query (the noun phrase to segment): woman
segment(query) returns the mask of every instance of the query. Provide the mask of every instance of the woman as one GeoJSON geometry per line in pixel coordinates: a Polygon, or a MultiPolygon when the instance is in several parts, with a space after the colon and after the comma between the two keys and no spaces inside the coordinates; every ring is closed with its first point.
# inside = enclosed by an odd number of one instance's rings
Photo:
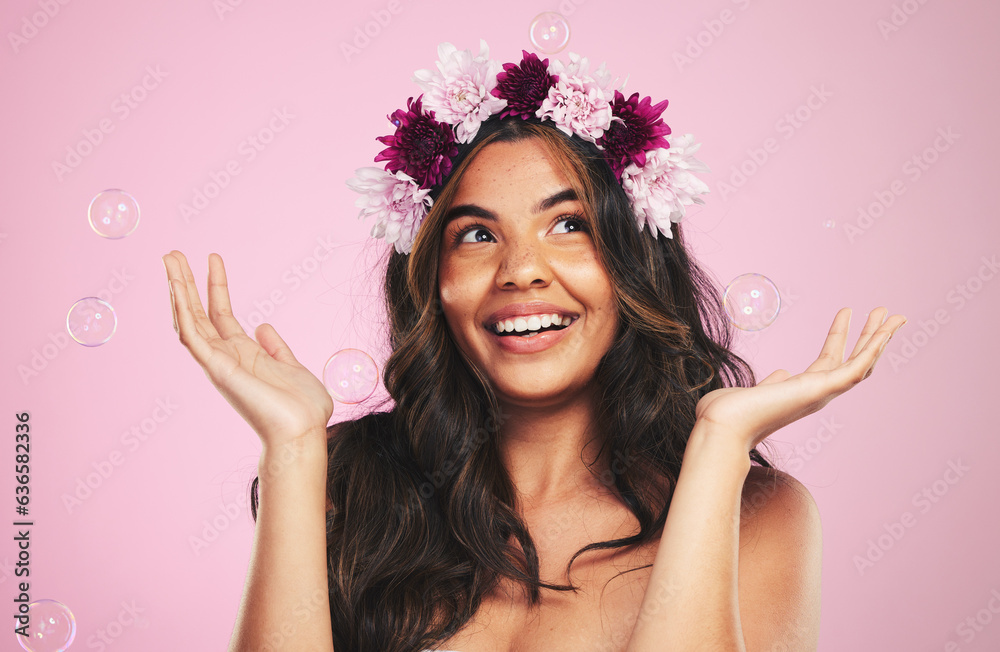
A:
{"type": "Polygon", "coordinates": [[[327,427],[333,407],[329,394],[267,323],[249,339],[232,316],[221,257],[209,256],[208,315],[202,308],[190,269],[180,251],[164,255],[177,334],[215,385],[259,435],[263,445],[253,499],[256,528],[251,563],[231,649],[446,650],[814,650],[818,639],[821,536],[812,496],[795,480],[772,468],[756,448],[770,433],[818,409],[871,373],[887,341],[906,319],[872,310],[850,357],[844,361],[850,309],[838,311],[818,359],[801,375],[778,370],[755,385],[749,367],[729,350],[730,332],[712,284],[684,249],[678,220],[700,189],[678,166],[698,169],[687,137],[671,139],[659,115],[666,106],[611,91],[602,68],[591,75],[586,60],[550,64],[531,55],[500,70],[483,47],[478,57],[444,43],[438,70],[416,73],[425,94],[390,116],[396,133],[382,138],[385,170],[358,170],[361,212],[378,216],[373,234],[393,243],[385,280],[392,349],[384,374],[393,409],[327,427]],[[646,174],[673,165],[674,179],[646,174]]]}

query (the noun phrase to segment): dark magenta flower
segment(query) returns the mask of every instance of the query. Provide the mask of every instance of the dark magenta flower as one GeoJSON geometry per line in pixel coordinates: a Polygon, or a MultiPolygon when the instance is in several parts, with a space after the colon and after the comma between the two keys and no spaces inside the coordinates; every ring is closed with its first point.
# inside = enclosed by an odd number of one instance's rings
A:
{"type": "Polygon", "coordinates": [[[621,92],[615,90],[615,96],[612,106],[613,119],[610,127],[596,143],[604,149],[607,159],[619,180],[624,169],[633,162],[641,168],[646,162],[646,152],[653,149],[668,148],[669,144],[663,136],[671,134],[669,126],[664,123],[661,115],[669,103],[667,99],[651,107],[651,100],[648,96],[640,101],[638,93],[634,93],[626,100],[621,92]]]}
{"type": "Polygon", "coordinates": [[[431,188],[439,184],[451,170],[453,157],[458,153],[452,126],[435,121],[433,112],[425,112],[421,105],[422,95],[415,100],[409,97],[406,110],[400,109],[387,117],[396,127],[395,134],[376,138],[379,142],[389,146],[377,155],[374,161],[388,161],[384,169],[391,173],[401,171],[413,178],[421,188],[431,188]]]}
{"type": "Polygon", "coordinates": [[[503,71],[497,74],[497,86],[492,90],[492,94],[507,101],[507,106],[499,117],[520,116],[523,120],[534,116],[547,96],[550,88],[558,81],[558,76],[548,74],[548,59],[540,61],[537,55],[522,50],[523,58],[519,65],[511,63],[503,64],[503,71]]]}

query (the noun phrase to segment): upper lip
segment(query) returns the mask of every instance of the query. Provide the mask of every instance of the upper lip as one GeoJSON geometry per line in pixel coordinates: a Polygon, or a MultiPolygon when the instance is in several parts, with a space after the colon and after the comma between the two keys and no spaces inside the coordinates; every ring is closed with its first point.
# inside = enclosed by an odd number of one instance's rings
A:
{"type": "Polygon", "coordinates": [[[533,315],[558,314],[563,317],[569,316],[575,319],[579,314],[548,302],[538,301],[531,302],[517,303],[511,303],[493,313],[488,317],[484,325],[488,328],[501,321],[517,317],[525,317],[533,315]]]}

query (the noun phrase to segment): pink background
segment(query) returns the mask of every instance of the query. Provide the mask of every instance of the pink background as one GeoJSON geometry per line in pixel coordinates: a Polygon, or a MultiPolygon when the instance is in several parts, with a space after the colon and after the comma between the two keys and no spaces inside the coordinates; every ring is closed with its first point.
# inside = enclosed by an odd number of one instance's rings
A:
{"type": "MultiPolygon", "coordinates": [[[[369,240],[344,181],[380,151],[374,136],[390,133],[385,116],[420,90],[409,80],[415,69],[433,66],[440,41],[475,49],[483,36],[499,61],[519,61],[533,16],[560,9],[572,25],[571,49],[630,77],[626,90],[671,100],[664,117],[676,133],[695,133],[713,193],[684,222],[695,252],[723,285],[739,274],[756,271],[773,279],[784,297],[783,311],[771,328],[741,336],[741,347],[761,377],[780,366],[798,373],[814,358],[837,308],[854,307],[853,338],[868,311],[881,304],[908,317],[873,377],[820,412],[771,436],[782,463],[811,490],[822,512],[824,532],[823,608],[820,650],[1000,650],[999,473],[995,402],[999,281],[993,280],[1000,233],[996,223],[998,18],[996,2],[724,0],[702,3],[513,0],[503,3],[395,0],[342,3],[209,0],[164,2],[7,0],[0,11],[3,127],[0,262],[6,300],[0,376],[4,437],[0,495],[13,519],[14,412],[30,410],[33,427],[31,597],[64,601],[77,617],[76,649],[223,650],[231,632],[250,553],[252,525],[245,496],[259,453],[259,440],[214,389],[174,334],[161,255],[176,247],[189,256],[203,293],[208,253],[219,252],[227,264],[235,313],[253,327],[265,317],[317,375],[333,351],[357,346],[384,360],[383,330],[371,272],[384,247],[369,240]],[[137,231],[122,240],[101,239],[86,223],[89,200],[105,188],[122,188],[136,196],[143,214],[137,231]],[[66,338],[65,315],[75,300],[109,293],[119,319],[116,336],[102,347],[86,348],[66,338]],[[241,171],[190,221],[180,211],[232,160],[241,171]],[[103,121],[114,126],[77,166],[59,176],[52,167],[103,121]],[[284,109],[289,121],[251,161],[244,143],[284,109]],[[342,49],[367,28],[371,34],[352,55],[342,49]],[[120,95],[143,98],[125,115],[120,95]],[[122,435],[147,428],[144,442],[122,435]],[[67,507],[77,490],[87,497],[67,507]]],[[[0,540],[0,593],[10,609],[17,551],[11,533],[0,540]]],[[[338,403],[334,419],[353,414],[338,403]]]]}

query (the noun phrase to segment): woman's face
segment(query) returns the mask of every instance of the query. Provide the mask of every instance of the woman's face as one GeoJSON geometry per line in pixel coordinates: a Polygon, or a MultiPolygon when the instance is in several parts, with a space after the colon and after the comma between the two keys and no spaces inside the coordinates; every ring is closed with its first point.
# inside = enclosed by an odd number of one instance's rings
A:
{"type": "Polygon", "coordinates": [[[599,260],[582,205],[565,177],[554,167],[540,141],[530,139],[512,143],[494,143],[484,148],[466,170],[445,217],[439,269],[440,296],[446,321],[459,347],[492,382],[499,399],[508,404],[538,407],[560,404],[579,395],[593,377],[600,360],[612,344],[618,323],[612,284],[599,260]]]}

